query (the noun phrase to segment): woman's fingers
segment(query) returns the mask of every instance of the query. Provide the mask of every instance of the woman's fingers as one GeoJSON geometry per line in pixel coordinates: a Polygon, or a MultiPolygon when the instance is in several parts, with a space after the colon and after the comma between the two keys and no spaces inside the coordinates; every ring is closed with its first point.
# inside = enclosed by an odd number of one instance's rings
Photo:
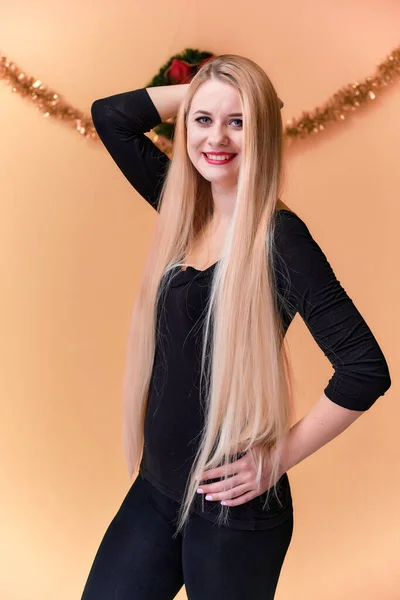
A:
{"type": "Polygon", "coordinates": [[[243,481],[243,474],[238,474],[225,480],[210,484],[200,486],[198,493],[204,494],[207,501],[217,501],[222,503],[227,506],[236,506],[246,503],[260,493],[253,489],[252,479],[248,479],[247,481],[243,481]]]}
{"type": "Polygon", "coordinates": [[[253,499],[256,495],[253,490],[248,492],[231,500],[224,500],[220,502],[224,504],[224,505],[229,506],[235,506],[243,504],[253,499]]]}
{"type": "Polygon", "coordinates": [[[205,498],[206,500],[213,501],[229,500],[234,499],[240,496],[249,491],[249,486],[247,483],[243,483],[232,488],[224,491],[207,492],[205,498]]]}
{"type": "Polygon", "coordinates": [[[246,455],[242,456],[242,457],[235,461],[222,466],[216,467],[203,472],[203,477],[202,475],[201,481],[206,480],[222,477],[229,475],[236,474],[241,467],[246,464],[246,455]]]}
{"type": "Polygon", "coordinates": [[[223,480],[209,484],[204,485],[200,484],[198,489],[198,493],[206,495],[211,494],[213,495],[225,493],[230,493],[232,490],[244,485],[248,487],[248,482],[244,480],[240,473],[225,480],[223,480]]]}

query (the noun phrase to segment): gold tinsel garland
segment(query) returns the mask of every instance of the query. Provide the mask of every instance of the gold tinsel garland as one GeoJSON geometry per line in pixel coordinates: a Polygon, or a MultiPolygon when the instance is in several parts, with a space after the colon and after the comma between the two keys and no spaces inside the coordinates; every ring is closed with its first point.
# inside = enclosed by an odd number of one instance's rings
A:
{"type": "MultiPolygon", "coordinates": [[[[321,132],[331,122],[337,121],[341,122],[346,119],[346,113],[357,110],[376,98],[378,92],[392,83],[400,74],[400,46],[394,49],[383,62],[378,65],[375,74],[366,78],[360,82],[356,81],[343,87],[329,98],[327,102],[321,106],[316,107],[312,112],[303,112],[301,117],[287,121],[284,133],[285,138],[291,140],[302,138],[321,132]]],[[[24,72],[7,56],[0,54],[0,78],[11,86],[12,91],[30,100],[47,117],[52,116],[67,123],[75,129],[83,136],[87,138],[98,139],[91,117],[73,106],[63,99],[60,95],[43,84],[42,81],[24,72]]],[[[170,149],[167,141],[153,133],[152,140],[167,154],[170,149]]]]}

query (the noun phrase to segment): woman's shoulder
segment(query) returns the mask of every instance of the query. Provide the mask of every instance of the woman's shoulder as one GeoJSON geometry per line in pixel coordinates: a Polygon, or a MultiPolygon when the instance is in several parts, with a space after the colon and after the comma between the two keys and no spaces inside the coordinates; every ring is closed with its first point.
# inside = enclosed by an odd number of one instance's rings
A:
{"type": "Polygon", "coordinates": [[[282,232],[286,231],[295,225],[296,223],[302,225],[306,225],[299,215],[285,203],[279,199],[277,203],[276,210],[274,216],[274,223],[276,227],[276,233],[282,232]]]}
{"type": "Polygon", "coordinates": [[[278,211],[282,210],[286,210],[291,211],[290,207],[285,204],[281,199],[278,199],[276,209],[278,211]]]}
{"type": "Polygon", "coordinates": [[[275,242],[274,249],[288,261],[292,262],[296,269],[303,262],[309,262],[312,257],[325,257],[325,256],[312,231],[306,221],[299,214],[283,203],[279,202],[275,216],[273,235],[275,242]]]}
{"type": "Polygon", "coordinates": [[[280,229],[284,229],[291,228],[294,226],[300,227],[300,229],[304,228],[308,229],[306,224],[304,220],[300,216],[300,215],[279,199],[277,203],[275,214],[276,224],[280,229]]]}
{"type": "Polygon", "coordinates": [[[317,282],[325,281],[328,285],[333,277],[333,272],[326,254],[313,230],[301,216],[288,207],[277,210],[275,225],[273,229],[273,253],[274,259],[279,260],[279,269],[283,264],[291,272],[291,277],[298,290],[305,289],[305,285],[313,285],[317,282]]]}

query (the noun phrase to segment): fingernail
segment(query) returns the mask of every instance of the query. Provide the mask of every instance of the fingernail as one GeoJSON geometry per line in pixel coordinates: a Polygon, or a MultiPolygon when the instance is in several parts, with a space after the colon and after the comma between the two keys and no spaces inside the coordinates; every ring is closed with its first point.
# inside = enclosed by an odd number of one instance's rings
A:
{"type": "Polygon", "coordinates": [[[208,494],[205,496],[206,501],[207,500],[211,500],[213,499],[212,495],[208,494]]]}
{"type": "Polygon", "coordinates": [[[198,488],[197,491],[197,493],[202,494],[204,493],[203,490],[204,489],[198,488]]]}
{"type": "Polygon", "coordinates": [[[221,505],[226,505],[227,504],[226,501],[221,501],[221,505]]]}

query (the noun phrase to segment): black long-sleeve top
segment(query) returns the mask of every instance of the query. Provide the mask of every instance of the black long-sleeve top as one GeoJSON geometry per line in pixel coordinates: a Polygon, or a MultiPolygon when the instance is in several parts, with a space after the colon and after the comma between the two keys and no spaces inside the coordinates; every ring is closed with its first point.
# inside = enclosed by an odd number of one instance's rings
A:
{"type": "MultiPolygon", "coordinates": [[[[380,347],[366,322],[336,277],[324,253],[304,221],[291,210],[279,210],[276,214],[276,250],[274,265],[278,298],[284,296],[288,304],[278,303],[285,333],[297,311],[318,345],[330,361],[335,371],[323,391],[332,402],[352,410],[365,411],[390,388],[391,382],[388,366],[380,347]]],[[[189,267],[184,271],[178,267],[163,301],[163,309],[158,315],[156,350],[144,428],[144,450],[139,472],[160,491],[174,500],[181,500],[203,424],[199,391],[202,336],[198,324],[207,302],[215,264],[202,271],[189,267]]],[[[160,189],[170,160],[145,134],[162,121],[145,87],[94,101],[91,110],[94,125],[102,142],[124,175],[144,199],[157,210],[160,189]]],[[[229,508],[230,526],[241,529],[267,529],[289,518],[293,508],[288,476],[286,472],[279,482],[279,495],[282,506],[275,499],[266,512],[261,509],[266,493],[241,505],[229,508]]],[[[214,522],[220,504],[199,497],[194,499],[193,512],[214,522]]]]}

